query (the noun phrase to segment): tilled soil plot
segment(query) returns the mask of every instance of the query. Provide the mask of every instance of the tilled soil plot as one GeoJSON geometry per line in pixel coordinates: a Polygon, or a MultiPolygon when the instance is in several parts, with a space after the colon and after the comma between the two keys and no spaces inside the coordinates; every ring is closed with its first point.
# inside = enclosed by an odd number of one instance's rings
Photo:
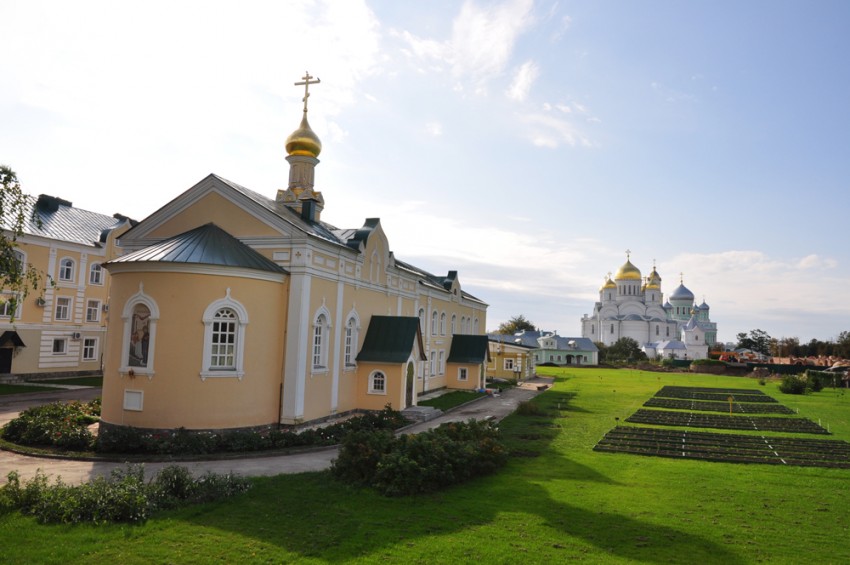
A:
{"type": "MultiPolygon", "coordinates": [[[[728,413],[730,409],[730,402],[691,400],[653,397],[644,403],[644,407],[670,409],[728,413]]],[[[733,401],[731,410],[735,413],[768,414],[786,414],[791,415],[796,412],[785,406],[777,403],[755,402],[741,402],[733,401]]]]}
{"type": "Polygon", "coordinates": [[[762,417],[734,416],[693,412],[676,412],[672,411],[640,409],[625,420],[630,423],[701,428],[766,431],[796,433],[829,434],[827,430],[815,423],[805,418],[762,417]]]}

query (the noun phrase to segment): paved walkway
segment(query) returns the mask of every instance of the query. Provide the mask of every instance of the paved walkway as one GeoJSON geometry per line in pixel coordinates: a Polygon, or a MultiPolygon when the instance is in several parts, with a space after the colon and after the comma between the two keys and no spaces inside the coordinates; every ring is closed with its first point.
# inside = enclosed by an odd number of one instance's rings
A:
{"type": "MultiPolygon", "coordinates": [[[[336,457],[338,449],[333,447],[293,455],[258,456],[234,459],[177,462],[196,475],[208,472],[223,473],[231,472],[245,476],[269,476],[326,470],[336,457]]],[[[108,476],[113,469],[125,467],[123,463],[85,461],[25,456],[6,451],[0,450],[0,483],[5,483],[5,477],[11,471],[17,471],[22,478],[31,479],[39,468],[52,478],[61,477],[64,483],[75,484],[82,483],[99,476],[108,476]]],[[[413,425],[405,429],[402,433],[418,433],[448,422],[490,418],[498,421],[512,413],[520,402],[530,399],[540,393],[538,387],[552,383],[552,379],[534,378],[515,388],[509,389],[497,396],[487,396],[452,410],[433,420],[413,425]]],[[[27,407],[62,400],[89,400],[100,395],[100,389],[83,389],[79,390],[6,396],[0,396],[0,425],[12,419],[19,412],[27,407]]],[[[176,462],[145,462],[146,475],[150,477],[166,466],[176,462]]]]}

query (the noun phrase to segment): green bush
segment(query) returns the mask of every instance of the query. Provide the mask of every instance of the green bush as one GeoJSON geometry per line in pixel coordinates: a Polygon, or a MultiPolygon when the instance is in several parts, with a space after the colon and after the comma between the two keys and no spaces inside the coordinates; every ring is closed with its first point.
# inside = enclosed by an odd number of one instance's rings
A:
{"type": "Polygon", "coordinates": [[[349,435],[343,443],[339,456],[332,464],[332,474],[340,480],[354,484],[371,486],[386,496],[411,495],[434,491],[476,477],[493,472],[506,462],[507,453],[499,438],[498,431],[489,421],[451,422],[424,433],[413,435],[404,435],[397,438],[388,432],[357,432],[349,435]]]}
{"type": "Polygon", "coordinates": [[[53,485],[49,485],[46,476],[39,470],[33,479],[23,484],[15,471],[8,474],[7,484],[0,488],[0,504],[7,509],[17,509],[25,514],[34,516],[39,523],[59,523],[72,524],[88,522],[97,523],[140,523],[146,521],[154,511],[189,504],[218,500],[243,492],[249,488],[250,482],[246,479],[230,475],[207,474],[197,479],[193,479],[187,469],[174,466],[166,467],[149,483],[145,483],[143,465],[129,465],[125,468],[113,470],[109,478],[99,477],[87,483],[76,486],[67,485],[58,480],[53,485]]]}
{"type": "Polygon", "coordinates": [[[523,401],[518,404],[516,411],[516,415],[527,416],[544,416],[545,414],[544,410],[537,404],[531,401],[523,401]]]}
{"type": "Polygon", "coordinates": [[[91,449],[95,439],[87,427],[99,420],[100,403],[98,399],[89,403],[71,402],[56,402],[26,409],[2,428],[2,437],[8,441],[24,445],[56,447],[67,450],[84,450],[91,449]]]}
{"type": "Polygon", "coordinates": [[[787,375],[783,377],[779,387],[780,392],[787,394],[805,394],[807,387],[807,381],[802,377],[794,375],[787,375]]]}

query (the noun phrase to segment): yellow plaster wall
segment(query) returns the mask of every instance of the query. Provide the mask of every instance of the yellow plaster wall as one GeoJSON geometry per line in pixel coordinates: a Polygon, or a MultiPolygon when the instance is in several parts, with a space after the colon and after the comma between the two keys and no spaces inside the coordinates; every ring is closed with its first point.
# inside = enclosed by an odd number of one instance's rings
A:
{"type": "Polygon", "coordinates": [[[105,364],[102,419],[108,423],[148,428],[170,428],[207,429],[254,426],[276,423],[279,415],[286,304],[286,284],[225,276],[176,273],[119,273],[113,275],[112,300],[108,338],[112,346],[108,348],[105,364]],[[250,319],[245,332],[244,361],[245,376],[240,380],[234,377],[201,379],[204,334],[203,313],[209,304],[225,297],[227,287],[231,289],[231,298],[245,306],[250,319]],[[156,301],[160,314],[156,329],[153,363],[155,374],[152,378],[142,375],[131,377],[120,373],[124,321],[121,317],[126,302],[139,291],[139,281],[144,282],[144,293],[156,301]],[[123,410],[124,389],[144,391],[143,411],[123,410]]]}
{"type": "Polygon", "coordinates": [[[213,223],[236,237],[281,236],[280,232],[274,229],[232,202],[216,193],[209,193],[175,216],[169,219],[148,234],[145,238],[169,238],[208,223],[213,223]]]}
{"type": "Polygon", "coordinates": [[[388,404],[395,410],[404,409],[404,390],[403,386],[407,363],[400,364],[362,363],[358,366],[357,391],[357,401],[360,408],[368,410],[381,410],[388,404]],[[372,394],[368,393],[369,377],[375,371],[382,371],[386,377],[386,394],[372,394]]]}

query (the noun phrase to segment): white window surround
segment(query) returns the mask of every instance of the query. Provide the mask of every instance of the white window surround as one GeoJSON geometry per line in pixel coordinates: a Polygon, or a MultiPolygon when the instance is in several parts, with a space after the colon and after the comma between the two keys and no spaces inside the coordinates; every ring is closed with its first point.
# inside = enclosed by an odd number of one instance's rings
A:
{"type": "Polygon", "coordinates": [[[68,340],[65,338],[54,338],[52,346],[52,355],[67,355],[67,349],[68,340]]]}
{"type": "Polygon", "coordinates": [[[434,336],[438,335],[438,311],[434,310],[431,317],[431,328],[430,335],[434,336]]]}
{"type": "Polygon", "coordinates": [[[451,335],[454,335],[456,332],[457,321],[457,317],[454,313],[451,318],[451,324],[450,329],[451,327],[451,335]]]}
{"type": "Polygon", "coordinates": [[[331,314],[324,305],[318,309],[313,317],[311,351],[310,361],[313,373],[324,373],[328,371],[328,352],[330,345],[331,314]]]}
{"type": "Polygon", "coordinates": [[[94,263],[90,265],[89,274],[89,284],[93,285],[102,286],[103,284],[103,269],[100,263],[94,263]]]}
{"type": "Polygon", "coordinates": [[[356,311],[352,310],[347,317],[344,329],[344,344],[343,342],[344,354],[343,358],[344,364],[344,370],[353,370],[356,366],[356,359],[360,328],[360,320],[356,311]]]}
{"type": "MultiPolygon", "coordinates": [[[[10,308],[11,304],[9,301],[15,296],[11,293],[4,293],[0,295],[0,300],[4,301],[0,308],[0,318],[9,318],[11,314],[10,308]]],[[[18,300],[15,311],[15,318],[20,319],[21,315],[21,309],[23,301],[18,296],[18,300]]]]}
{"type": "Polygon", "coordinates": [[[144,375],[152,378],[155,373],[154,369],[157,322],[160,316],[158,305],[151,296],[144,293],[142,283],[140,283],[140,291],[128,299],[124,306],[121,316],[124,322],[121,364],[118,371],[122,375],[128,375],[132,369],[134,375],[144,375]],[[131,327],[134,308],[139,304],[146,306],[150,312],[149,323],[149,339],[147,367],[130,367],[128,363],[131,341],[131,327]]]}
{"type": "Polygon", "coordinates": [[[71,257],[63,257],[59,262],[59,267],[58,280],[62,282],[74,282],[74,274],[76,263],[71,257]]]}
{"type": "MultiPolygon", "coordinates": [[[[202,366],[200,374],[201,379],[235,377],[241,380],[244,375],[244,355],[245,333],[246,327],[249,321],[247,311],[241,303],[233,299],[230,294],[231,290],[227,287],[225,297],[215,301],[206,308],[203,315],[204,331],[202,366]],[[211,363],[213,355],[212,348],[213,343],[214,323],[223,321],[215,316],[224,309],[232,310],[236,316],[236,346],[234,366],[226,368],[212,368],[211,363]]],[[[149,358],[153,355],[149,352],[149,358]]]]}
{"type": "Polygon", "coordinates": [[[458,381],[467,381],[468,379],[468,371],[466,367],[459,367],[458,370],[458,381]]]}
{"type": "Polygon", "coordinates": [[[58,321],[69,321],[71,318],[71,314],[73,303],[72,297],[61,296],[56,298],[56,303],[54,313],[54,319],[58,321]]]}
{"type": "Polygon", "coordinates": [[[83,342],[82,353],[82,361],[92,361],[97,360],[98,352],[98,338],[84,338],[83,342]]]}
{"type": "Polygon", "coordinates": [[[86,322],[93,323],[100,322],[100,313],[102,305],[100,300],[90,299],[86,303],[86,322]]]}
{"type": "Polygon", "coordinates": [[[385,373],[378,371],[373,371],[369,377],[369,387],[368,394],[387,395],[387,379],[385,373]]]}
{"type": "Polygon", "coordinates": [[[438,370],[440,375],[446,374],[445,373],[445,351],[440,349],[439,354],[439,359],[438,370]]]}
{"type": "Polygon", "coordinates": [[[442,312],[440,316],[440,335],[445,336],[446,334],[446,325],[447,317],[445,312],[442,312]]]}
{"type": "Polygon", "coordinates": [[[514,359],[510,358],[505,358],[504,361],[504,370],[509,371],[513,370],[514,366],[514,359]]]}

